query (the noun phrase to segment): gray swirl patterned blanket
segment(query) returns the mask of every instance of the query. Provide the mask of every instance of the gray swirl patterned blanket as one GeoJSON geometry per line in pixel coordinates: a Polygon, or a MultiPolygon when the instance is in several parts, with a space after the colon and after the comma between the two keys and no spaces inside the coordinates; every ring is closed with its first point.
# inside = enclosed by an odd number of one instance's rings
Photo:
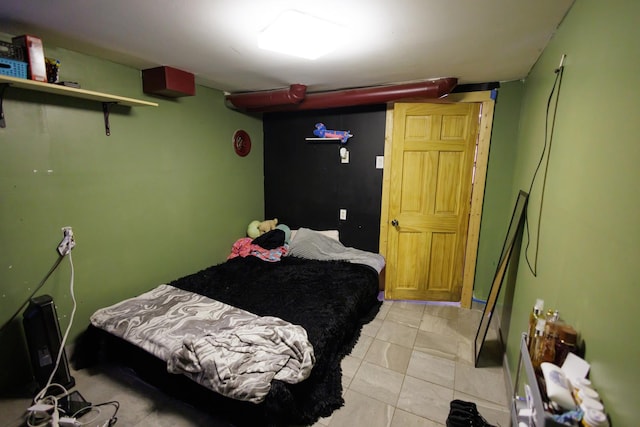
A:
{"type": "Polygon", "coordinates": [[[272,316],[259,316],[205,296],[163,284],[145,293],[97,311],[91,317],[92,324],[140,347],[167,363],[167,370],[172,373],[182,373],[198,383],[227,397],[257,403],[262,402],[268,393],[273,379],[292,384],[300,382],[309,376],[315,361],[314,353],[304,328],[272,316]]]}

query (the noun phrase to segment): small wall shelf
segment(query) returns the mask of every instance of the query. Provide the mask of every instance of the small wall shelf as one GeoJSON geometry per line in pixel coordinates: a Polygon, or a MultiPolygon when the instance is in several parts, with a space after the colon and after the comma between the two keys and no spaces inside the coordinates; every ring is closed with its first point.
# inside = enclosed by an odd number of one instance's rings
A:
{"type": "Polygon", "coordinates": [[[310,141],[341,141],[341,139],[339,138],[330,138],[312,137],[306,137],[305,140],[310,141]]]}
{"type": "Polygon", "coordinates": [[[149,106],[158,107],[157,103],[98,92],[77,88],[35,81],[27,79],[4,76],[0,75],[0,127],[6,127],[2,105],[5,89],[9,86],[35,91],[43,92],[83,99],[100,102],[102,103],[105,122],[105,133],[110,136],[109,117],[109,109],[114,104],[118,104],[131,107],[142,106],[149,106]]]}

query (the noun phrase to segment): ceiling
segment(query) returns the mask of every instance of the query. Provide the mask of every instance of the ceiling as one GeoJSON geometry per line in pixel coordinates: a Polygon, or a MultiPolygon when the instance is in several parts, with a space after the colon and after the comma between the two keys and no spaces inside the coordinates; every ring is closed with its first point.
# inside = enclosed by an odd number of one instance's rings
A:
{"type": "Polygon", "coordinates": [[[140,69],[166,65],[193,73],[200,84],[228,92],[238,92],[277,89],[296,83],[306,85],[309,92],[422,81],[443,77],[457,77],[459,84],[508,81],[525,78],[572,4],[573,0],[254,0],[4,0],[0,6],[0,29],[8,34],[35,34],[48,44],[102,57],[140,69]],[[331,54],[316,60],[300,59],[262,50],[257,47],[257,35],[282,12],[293,9],[346,26],[344,43],[331,54]]]}

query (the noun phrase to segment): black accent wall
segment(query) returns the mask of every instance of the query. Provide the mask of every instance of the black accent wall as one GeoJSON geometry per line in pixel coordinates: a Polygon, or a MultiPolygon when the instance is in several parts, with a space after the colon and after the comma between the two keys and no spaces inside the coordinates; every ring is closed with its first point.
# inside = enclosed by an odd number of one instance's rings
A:
{"type": "Polygon", "coordinates": [[[318,229],[339,229],[342,244],[373,252],[379,252],[379,232],[383,169],[376,169],[376,156],[382,156],[384,152],[386,105],[370,106],[311,111],[268,113],[263,116],[264,142],[264,174],[265,219],[277,218],[292,229],[303,227],[318,229]],[[329,130],[349,130],[353,135],[344,146],[349,150],[349,164],[341,163],[339,150],[342,145],[339,141],[306,141],[305,138],[314,137],[315,123],[324,123],[329,130]],[[339,209],[347,209],[347,220],[339,220],[339,209]]]}

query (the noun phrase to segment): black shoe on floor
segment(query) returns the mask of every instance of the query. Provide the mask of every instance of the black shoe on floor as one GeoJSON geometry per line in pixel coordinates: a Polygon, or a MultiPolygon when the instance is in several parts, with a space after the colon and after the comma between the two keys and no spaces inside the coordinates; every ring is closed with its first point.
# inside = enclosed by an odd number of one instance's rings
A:
{"type": "Polygon", "coordinates": [[[468,412],[472,414],[478,414],[477,407],[475,403],[457,399],[450,402],[450,410],[452,411],[455,409],[462,410],[468,412]]]}
{"type": "Polygon", "coordinates": [[[446,427],[494,427],[485,420],[479,413],[476,406],[473,402],[467,402],[460,400],[455,400],[451,402],[449,415],[446,421],[446,427]]]}
{"type": "Polygon", "coordinates": [[[475,416],[471,414],[464,410],[452,409],[449,413],[449,415],[446,421],[446,427],[475,427],[475,416]]]}

